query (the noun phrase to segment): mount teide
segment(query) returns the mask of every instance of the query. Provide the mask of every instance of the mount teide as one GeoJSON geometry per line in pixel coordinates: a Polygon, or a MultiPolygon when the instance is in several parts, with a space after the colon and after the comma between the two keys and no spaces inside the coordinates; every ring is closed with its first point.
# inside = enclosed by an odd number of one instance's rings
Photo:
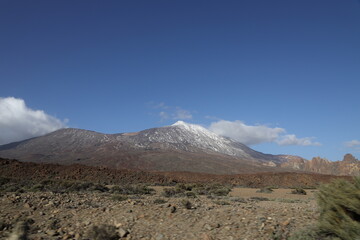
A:
{"type": "Polygon", "coordinates": [[[0,146],[0,157],[17,159],[23,161],[56,163],[63,164],[71,164],[75,163],[123,169],[136,169],[154,171],[198,172],[220,174],[231,174],[255,172],[295,170],[307,170],[302,168],[303,164],[294,164],[307,161],[299,157],[286,155],[271,155],[255,151],[248,147],[231,139],[220,136],[198,125],[189,124],[180,121],[170,126],[149,129],[135,133],[105,134],[85,130],[68,128],[59,130],[43,136],[30,139],[23,141],[0,146]],[[293,164],[285,164],[289,162],[293,164]]]}

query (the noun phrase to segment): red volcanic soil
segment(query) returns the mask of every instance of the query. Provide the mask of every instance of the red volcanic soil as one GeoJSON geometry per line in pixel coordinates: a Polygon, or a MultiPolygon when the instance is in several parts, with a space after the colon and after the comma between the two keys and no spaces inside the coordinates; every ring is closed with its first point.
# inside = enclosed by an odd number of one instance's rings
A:
{"type": "Polygon", "coordinates": [[[290,188],[293,187],[315,187],[322,183],[327,183],[335,179],[351,179],[351,177],[326,175],[310,173],[300,173],[288,172],[245,174],[229,175],[219,175],[199,173],[181,172],[151,172],[128,170],[121,170],[102,167],[94,167],[77,164],[73,165],[46,164],[40,163],[22,162],[15,160],[4,159],[0,158],[0,176],[3,177],[30,180],[42,180],[46,179],[65,180],[86,181],[110,184],[127,184],[138,183],[161,184],[172,184],[177,182],[190,183],[216,183],[229,184],[247,187],[262,187],[269,186],[290,188]]]}

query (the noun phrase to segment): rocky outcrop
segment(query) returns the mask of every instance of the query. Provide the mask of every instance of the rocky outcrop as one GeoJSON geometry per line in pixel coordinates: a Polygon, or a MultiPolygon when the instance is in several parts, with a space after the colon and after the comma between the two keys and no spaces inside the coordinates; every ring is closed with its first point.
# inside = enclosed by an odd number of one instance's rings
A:
{"type": "Polygon", "coordinates": [[[322,174],[341,175],[348,175],[355,176],[360,174],[360,161],[356,159],[352,154],[346,154],[342,161],[338,161],[332,162],[324,158],[318,157],[314,157],[313,159],[309,160],[304,159],[300,158],[293,158],[288,161],[281,164],[280,166],[284,168],[293,169],[310,172],[318,173],[322,174]]]}

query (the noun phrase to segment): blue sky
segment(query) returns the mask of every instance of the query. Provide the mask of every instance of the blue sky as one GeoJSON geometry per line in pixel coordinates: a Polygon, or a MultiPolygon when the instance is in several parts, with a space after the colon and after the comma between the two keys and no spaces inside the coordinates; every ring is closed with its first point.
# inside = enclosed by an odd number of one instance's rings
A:
{"type": "Polygon", "coordinates": [[[63,126],[74,127],[108,133],[129,132],[171,124],[178,120],[202,125],[218,132],[244,141],[253,148],[266,153],[299,155],[309,159],[317,155],[332,160],[341,160],[343,155],[349,152],[360,158],[360,99],[360,2],[355,0],[301,0],[187,1],[96,1],[92,0],[32,1],[1,0],[0,8],[0,95],[3,106],[0,116],[0,127],[3,133],[3,143],[14,139],[11,135],[15,130],[17,138],[26,137],[63,126]],[[29,128],[41,130],[29,132],[29,128]]]}

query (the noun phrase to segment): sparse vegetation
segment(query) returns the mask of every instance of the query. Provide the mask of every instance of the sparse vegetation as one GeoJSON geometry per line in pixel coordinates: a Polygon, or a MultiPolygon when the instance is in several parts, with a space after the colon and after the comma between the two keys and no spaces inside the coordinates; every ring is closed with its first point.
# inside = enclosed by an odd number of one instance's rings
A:
{"type": "Polygon", "coordinates": [[[111,199],[115,201],[124,201],[128,200],[128,196],[123,195],[119,194],[115,194],[111,196],[111,199]]]}
{"type": "Polygon", "coordinates": [[[158,198],[154,200],[153,203],[156,204],[162,204],[167,203],[167,201],[163,199],[158,198]]]}
{"type": "Polygon", "coordinates": [[[250,200],[261,201],[270,201],[270,199],[269,198],[261,197],[253,197],[249,198],[250,200]]]}
{"type": "Polygon", "coordinates": [[[256,192],[263,193],[272,193],[273,191],[274,190],[270,187],[263,187],[265,188],[261,188],[256,192]]]}
{"type": "MultiPolygon", "coordinates": [[[[347,239],[320,229],[316,221],[319,217],[319,212],[314,200],[317,191],[307,190],[300,180],[287,188],[276,189],[272,194],[255,193],[261,186],[277,186],[278,181],[269,181],[265,178],[264,182],[256,182],[249,188],[236,188],[229,194],[233,185],[217,184],[211,181],[222,181],[221,176],[208,181],[201,176],[202,183],[178,183],[172,186],[167,185],[166,193],[170,196],[175,196],[180,198],[170,198],[164,197],[163,187],[155,187],[156,193],[151,190],[152,186],[143,184],[148,180],[139,179],[137,175],[122,179],[103,179],[93,176],[82,178],[68,174],[54,176],[52,171],[43,177],[47,171],[39,177],[33,177],[31,173],[18,177],[9,174],[0,179],[0,198],[1,202],[0,217],[0,239],[8,239],[14,231],[18,222],[25,222],[28,226],[27,234],[28,239],[108,239],[114,238],[123,239],[139,239],[143,238],[164,239],[172,238],[189,239],[240,239],[244,238],[251,239],[326,240],[347,239]],[[306,189],[307,196],[289,194],[296,187],[306,189]],[[299,233],[293,233],[306,226],[314,226],[299,233]]],[[[348,211],[359,206],[350,201],[345,203],[348,211]]],[[[353,195],[348,194],[348,198],[355,196],[356,189],[352,188],[353,195]]],[[[357,215],[350,213],[353,219],[358,219],[357,215]]],[[[345,195],[340,191],[336,191],[336,195],[345,195]]],[[[343,229],[340,218],[338,226],[343,229]]],[[[351,229],[345,229],[351,234],[351,229]]],[[[331,211],[335,207],[328,207],[331,211]]],[[[7,170],[5,165],[3,173],[7,170]]],[[[172,182],[167,180],[162,183],[172,182]]],[[[180,181],[186,181],[185,177],[180,181]]],[[[149,183],[153,183],[151,177],[149,183]]]]}
{"type": "Polygon", "coordinates": [[[193,206],[191,202],[187,200],[186,201],[185,199],[181,201],[182,206],[187,209],[189,210],[192,209],[193,206]]]}
{"type": "Polygon", "coordinates": [[[276,202],[289,203],[298,203],[302,202],[302,200],[296,199],[291,199],[281,198],[277,198],[272,200],[276,202]]]}
{"type": "Polygon", "coordinates": [[[191,198],[196,198],[196,194],[193,192],[187,192],[185,193],[186,197],[191,198]]]}
{"type": "Polygon", "coordinates": [[[335,237],[344,240],[360,239],[360,177],[356,177],[353,182],[339,180],[327,185],[320,187],[318,195],[318,203],[320,210],[319,225],[318,225],[320,232],[326,235],[335,237]]]}
{"type": "Polygon", "coordinates": [[[179,183],[181,184],[177,184],[175,188],[177,188],[175,189],[182,191],[180,190],[187,191],[192,191],[192,189],[196,187],[196,184],[189,184],[179,183]]]}
{"type": "Polygon", "coordinates": [[[227,186],[228,185],[214,184],[199,184],[195,186],[194,186],[192,190],[197,194],[202,195],[225,196],[227,196],[231,191],[231,187],[227,186]]]}
{"type": "Polygon", "coordinates": [[[289,240],[308,240],[313,239],[336,240],[351,240],[360,239],[360,177],[356,177],[353,182],[342,180],[338,180],[326,185],[322,185],[319,189],[319,192],[317,196],[318,204],[320,211],[320,215],[317,226],[305,229],[294,234],[289,240]]]}
{"type": "Polygon", "coordinates": [[[1,177],[0,178],[0,186],[2,186],[10,182],[10,179],[9,178],[1,177]]]}
{"type": "Polygon", "coordinates": [[[229,200],[233,202],[244,203],[248,202],[243,198],[237,197],[230,197],[229,200]]]}
{"type": "Polygon", "coordinates": [[[185,195],[185,190],[177,188],[164,188],[163,191],[162,195],[165,197],[181,197],[185,195]]]}
{"type": "Polygon", "coordinates": [[[231,204],[227,201],[223,200],[218,200],[214,201],[215,204],[220,205],[229,205],[231,204]]]}
{"type": "Polygon", "coordinates": [[[293,194],[303,195],[307,195],[307,192],[302,188],[297,188],[293,190],[290,192],[293,194]]]}
{"type": "Polygon", "coordinates": [[[120,239],[120,235],[119,237],[116,227],[112,225],[108,225],[104,224],[99,226],[94,226],[88,230],[87,234],[87,238],[89,239],[96,240],[116,240],[120,239]]]}
{"type": "Polygon", "coordinates": [[[54,180],[32,181],[27,181],[15,179],[7,178],[0,178],[1,185],[0,186],[0,192],[13,192],[17,193],[28,192],[52,192],[57,193],[80,192],[107,192],[115,194],[126,195],[146,195],[153,194],[155,190],[143,184],[121,185],[117,185],[109,189],[106,185],[97,183],[76,181],[54,180]]]}
{"type": "Polygon", "coordinates": [[[18,222],[17,222],[11,234],[8,239],[11,240],[15,239],[18,240],[27,240],[28,238],[28,232],[29,228],[27,222],[25,221],[20,221],[18,222]]]}
{"type": "Polygon", "coordinates": [[[219,184],[179,184],[174,188],[165,188],[163,191],[163,196],[168,197],[183,197],[185,196],[191,198],[195,198],[197,194],[198,195],[217,196],[227,196],[231,190],[231,188],[227,186],[219,184]]]}
{"type": "Polygon", "coordinates": [[[317,228],[315,227],[311,227],[304,229],[300,231],[296,232],[291,236],[290,236],[288,240],[315,240],[319,239],[324,240],[328,239],[331,240],[329,238],[325,238],[325,236],[324,235],[321,239],[320,236],[319,238],[320,234],[317,228]]]}
{"type": "Polygon", "coordinates": [[[147,195],[152,194],[155,190],[145,185],[139,184],[135,184],[133,185],[126,185],[120,186],[118,185],[111,188],[110,191],[112,193],[127,195],[147,195]]]}

